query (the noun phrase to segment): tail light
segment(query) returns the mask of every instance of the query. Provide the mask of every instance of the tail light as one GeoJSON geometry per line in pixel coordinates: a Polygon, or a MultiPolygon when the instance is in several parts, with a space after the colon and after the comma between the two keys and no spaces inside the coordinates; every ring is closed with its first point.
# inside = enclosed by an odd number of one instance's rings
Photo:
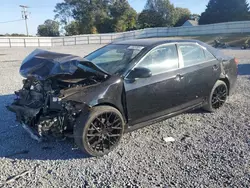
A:
{"type": "Polygon", "coordinates": [[[239,60],[236,58],[234,58],[234,61],[237,66],[239,64],[239,60]]]}

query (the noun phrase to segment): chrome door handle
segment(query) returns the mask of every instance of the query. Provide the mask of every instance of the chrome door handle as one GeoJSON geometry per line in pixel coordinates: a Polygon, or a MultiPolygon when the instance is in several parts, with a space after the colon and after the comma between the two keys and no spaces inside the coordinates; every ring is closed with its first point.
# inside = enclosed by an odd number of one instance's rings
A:
{"type": "Polygon", "coordinates": [[[177,74],[175,78],[176,81],[179,81],[183,79],[185,77],[183,75],[179,74],[177,74]]]}
{"type": "Polygon", "coordinates": [[[217,65],[213,65],[213,70],[215,71],[219,69],[219,66],[217,65]]]}

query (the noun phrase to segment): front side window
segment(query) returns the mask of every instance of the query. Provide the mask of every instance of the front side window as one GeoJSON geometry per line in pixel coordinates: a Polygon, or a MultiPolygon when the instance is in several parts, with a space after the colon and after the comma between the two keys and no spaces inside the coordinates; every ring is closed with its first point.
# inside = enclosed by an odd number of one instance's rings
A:
{"type": "Polygon", "coordinates": [[[205,56],[204,51],[200,46],[193,44],[182,44],[178,45],[180,51],[183,57],[184,68],[185,67],[186,67],[202,63],[203,62],[206,60],[205,56]]]}
{"type": "Polygon", "coordinates": [[[211,61],[209,60],[214,60],[215,58],[208,50],[204,50],[205,54],[206,60],[211,61]]]}
{"type": "Polygon", "coordinates": [[[170,70],[177,69],[178,67],[178,54],[175,45],[166,45],[168,46],[164,46],[158,47],[149,52],[142,60],[138,65],[138,67],[142,67],[150,69],[153,75],[163,73],[170,70]]]}
{"type": "Polygon", "coordinates": [[[110,44],[92,53],[85,57],[85,58],[98,66],[107,72],[111,74],[114,74],[119,71],[125,68],[134,57],[144,48],[143,46],[123,45],[110,44]]]}

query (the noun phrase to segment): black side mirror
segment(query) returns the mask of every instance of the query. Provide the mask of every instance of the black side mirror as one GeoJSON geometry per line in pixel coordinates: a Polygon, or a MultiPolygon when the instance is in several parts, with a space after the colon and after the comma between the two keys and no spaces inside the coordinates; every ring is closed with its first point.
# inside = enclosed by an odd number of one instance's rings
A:
{"type": "Polygon", "coordinates": [[[136,67],[138,68],[134,68],[130,73],[128,77],[127,76],[128,80],[129,80],[133,82],[134,81],[138,78],[147,78],[152,76],[152,74],[151,70],[148,69],[143,67],[136,67]]]}

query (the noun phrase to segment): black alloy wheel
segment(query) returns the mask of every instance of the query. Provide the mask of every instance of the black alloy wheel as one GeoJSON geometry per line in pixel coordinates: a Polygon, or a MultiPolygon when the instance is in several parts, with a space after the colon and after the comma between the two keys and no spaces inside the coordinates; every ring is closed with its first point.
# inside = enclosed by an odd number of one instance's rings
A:
{"type": "Polygon", "coordinates": [[[94,107],[90,113],[81,117],[77,123],[74,132],[75,141],[81,150],[88,154],[92,156],[102,156],[108,153],[114,149],[118,144],[123,135],[124,129],[124,122],[122,116],[118,110],[112,107],[108,106],[97,106],[99,107],[94,107]]]}
{"type": "Polygon", "coordinates": [[[227,99],[228,95],[228,88],[225,82],[218,80],[215,84],[211,92],[209,97],[208,98],[207,104],[203,107],[206,111],[213,112],[222,107],[225,103],[227,99]]]}
{"type": "Polygon", "coordinates": [[[212,107],[215,109],[217,109],[223,106],[226,101],[227,97],[227,89],[226,85],[222,84],[217,87],[215,89],[212,96],[212,107]]]}
{"type": "Polygon", "coordinates": [[[122,134],[122,123],[118,115],[112,112],[105,112],[94,119],[89,128],[87,134],[87,141],[91,149],[96,152],[104,152],[113,148],[118,142],[122,134]]]}

